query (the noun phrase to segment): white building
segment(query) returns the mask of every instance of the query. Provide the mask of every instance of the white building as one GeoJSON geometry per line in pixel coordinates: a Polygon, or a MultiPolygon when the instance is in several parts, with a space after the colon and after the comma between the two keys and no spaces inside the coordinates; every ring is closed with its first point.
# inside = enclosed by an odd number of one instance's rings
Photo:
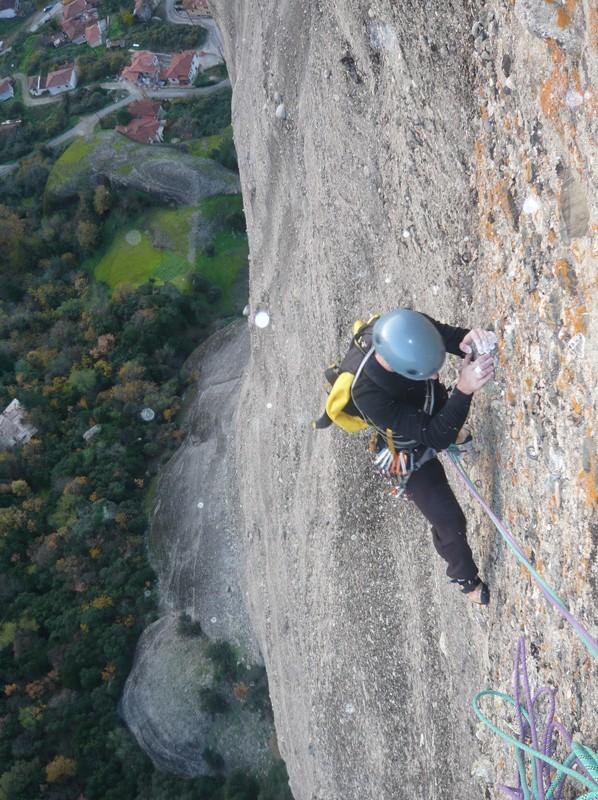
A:
{"type": "Polygon", "coordinates": [[[14,91],[10,79],[6,78],[7,79],[0,79],[0,102],[8,100],[14,97],[14,91]]]}
{"type": "Polygon", "coordinates": [[[77,84],[77,75],[74,63],[54,72],[49,73],[45,78],[39,75],[29,80],[29,92],[35,96],[39,96],[47,92],[51,95],[57,95],[76,88],[77,84]]]}
{"type": "Polygon", "coordinates": [[[20,10],[21,2],[20,0],[0,0],[0,19],[4,19],[13,18],[17,16],[20,10]]]}
{"type": "Polygon", "coordinates": [[[24,421],[25,410],[16,397],[11,402],[0,415],[0,450],[4,450],[29,441],[38,430],[24,421]]]}

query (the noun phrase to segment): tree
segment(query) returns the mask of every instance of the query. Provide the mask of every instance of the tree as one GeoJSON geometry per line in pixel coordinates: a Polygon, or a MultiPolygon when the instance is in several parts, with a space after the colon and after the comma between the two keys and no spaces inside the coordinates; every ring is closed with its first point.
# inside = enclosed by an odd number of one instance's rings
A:
{"type": "Polygon", "coordinates": [[[95,212],[98,216],[102,217],[109,211],[111,204],[111,196],[108,188],[102,184],[101,184],[95,188],[93,204],[95,212]]]}
{"type": "Polygon", "coordinates": [[[99,239],[99,229],[97,225],[91,222],[82,220],[77,224],[77,240],[79,245],[84,252],[91,252],[97,244],[99,239]]]}
{"type": "Polygon", "coordinates": [[[134,116],[129,112],[127,108],[122,108],[117,111],[116,116],[117,122],[119,125],[126,126],[130,123],[134,116]]]}
{"type": "Polygon", "coordinates": [[[237,679],[240,671],[240,667],[235,650],[228,642],[223,640],[211,643],[206,650],[206,654],[214,664],[216,680],[220,681],[225,680],[233,681],[237,679]]]}
{"type": "Polygon", "coordinates": [[[218,714],[223,714],[227,712],[229,708],[229,704],[224,696],[216,690],[212,688],[204,688],[200,690],[200,705],[202,709],[213,717],[218,714]]]}
{"type": "Polygon", "coordinates": [[[24,233],[25,229],[23,221],[5,205],[0,205],[0,251],[8,255],[6,261],[3,260],[5,269],[11,270],[22,266],[24,255],[22,246],[24,239],[24,233]]]}
{"type": "Polygon", "coordinates": [[[128,10],[120,10],[120,16],[124,26],[128,29],[132,26],[135,20],[134,16],[132,12],[128,10]]]}
{"type": "Polygon", "coordinates": [[[73,759],[58,755],[46,767],[46,776],[49,783],[53,783],[62,779],[74,776],[76,773],[76,763],[73,759]]]}
{"type": "Polygon", "coordinates": [[[25,797],[33,798],[37,796],[36,788],[41,781],[42,776],[38,758],[31,761],[16,761],[10,770],[4,772],[0,778],[0,800],[21,800],[25,797]]]}

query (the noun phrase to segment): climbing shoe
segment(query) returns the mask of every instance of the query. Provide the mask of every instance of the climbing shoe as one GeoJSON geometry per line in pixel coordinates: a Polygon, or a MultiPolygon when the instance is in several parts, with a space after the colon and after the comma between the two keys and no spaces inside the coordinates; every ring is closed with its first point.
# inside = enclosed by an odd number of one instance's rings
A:
{"type": "Polygon", "coordinates": [[[471,602],[484,606],[489,604],[490,596],[489,587],[478,577],[468,580],[455,579],[450,582],[457,583],[461,588],[461,592],[466,595],[471,602]]]}
{"type": "Polygon", "coordinates": [[[473,452],[473,438],[471,432],[465,429],[464,433],[464,437],[462,441],[458,441],[451,445],[450,449],[457,453],[461,455],[465,455],[469,453],[473,452]]]}

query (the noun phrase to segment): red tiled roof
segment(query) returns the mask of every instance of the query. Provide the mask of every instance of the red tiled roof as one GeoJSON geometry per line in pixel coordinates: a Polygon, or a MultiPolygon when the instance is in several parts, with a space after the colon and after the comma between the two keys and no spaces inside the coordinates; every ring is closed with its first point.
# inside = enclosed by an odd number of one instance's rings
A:
{"type": "Polygon", "coordinates": [[[191,11],[207,14],[209,11],[207,0],[183,0],[183,5],[186,10],[191,11]]]}
{"type": "Polygon", "coordinates": [[[157,101],[153,101],[150,99],[144,99],[142,100],[134,101],[127,106],[128,111],[136,118],[149,117],[156,117],[160,109],[160,103],[157,101]]]}
{"type": "Polygon", "coordinates": [[[65,85],[70,82],[74,67],[72,63],[71,65],[56,71],[49,73],[46,80],[46,87],[47,89],[60,87],[65,85]]]}
{"type": "Polygon", "coordinates": [[[116,130],[131,139],[139,143],[148,144],[154,140],[162,123],[156,119],[151,117],[144,117],[132,120],[127,126],[117,126],[116,130]]]}
{"type": "Polygon", "coordinates": [[[102,33],[99,22],[94,22],[93,24],[85,28],[85,35],[87,43],[90,47],[102,42],[102,33]]]}
{"type": "Polygon", "coordinates": [[[62,29],[68,38],[72,41],[81,37],[81,36],[85,36],[86,28],[86,22],[82,19],[69,19],[62,22],[62,29]]]}
{"type": "Polygon", "coordinates": [[[74,0],[67,5],[63,5],[63,20],[67,20],[72,19],[78,16],[87,10],[87,0],[74,0]]]}
{"type": "Polygon", "coordinates": [[[192,61],[196,53],[194,50],[189,50],[173,55],[170,65],[164,73],[164,78],[169,79],[188,80],[192,61]]]}
{"type": "Polygon", "coordinates": [[[149,51],[141,51],[134,54],[130,65],[124,68],[122,75],[122,79],[135,81],[140,74],[156,74],[159,70],[157,56],[149,51]]]}
{"type": "Polygon", "coordinates": [[[9,10],[18,10],[18,4],[17,0],[0,0],[0,11],[9,10]]]}
{"type": "Polygon", "coordinates": [[[0,94],[3,94],[11,89],[11,81],[7,78],[0,81],[0,94]]]}

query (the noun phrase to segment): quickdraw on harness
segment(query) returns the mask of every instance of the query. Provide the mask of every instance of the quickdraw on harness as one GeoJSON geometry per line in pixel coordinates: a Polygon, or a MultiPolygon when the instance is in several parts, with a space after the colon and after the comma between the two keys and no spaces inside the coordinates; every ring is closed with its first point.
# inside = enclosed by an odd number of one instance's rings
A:
{"type": "MultiPolygon", "coordinates": [[[[358,319],[352,326],[352,339],[348,350],[340,364],[332,364],[325,371],[325,376],[330,385],[325,411],[320,418],[312,423],[313,429],[325,429],[335,424],[346,432],[351,433],[368,429],[373,430],[368,449],[373,456],[374,470],[391,484],[391,496],[398,498],[403,496],[409,479],[414,472],[437,454],[432,448],[424,448],[415,440],[398,440],[391,429],[380,429],[361,412],[353,394],[353,389],[369,359],[373,356],[372,329],[378,315],[374,315],[365,322],[358,319]]],[[[434,404],[434,381],[428,381],[424,411],[431,414],[434,404]]]]}

